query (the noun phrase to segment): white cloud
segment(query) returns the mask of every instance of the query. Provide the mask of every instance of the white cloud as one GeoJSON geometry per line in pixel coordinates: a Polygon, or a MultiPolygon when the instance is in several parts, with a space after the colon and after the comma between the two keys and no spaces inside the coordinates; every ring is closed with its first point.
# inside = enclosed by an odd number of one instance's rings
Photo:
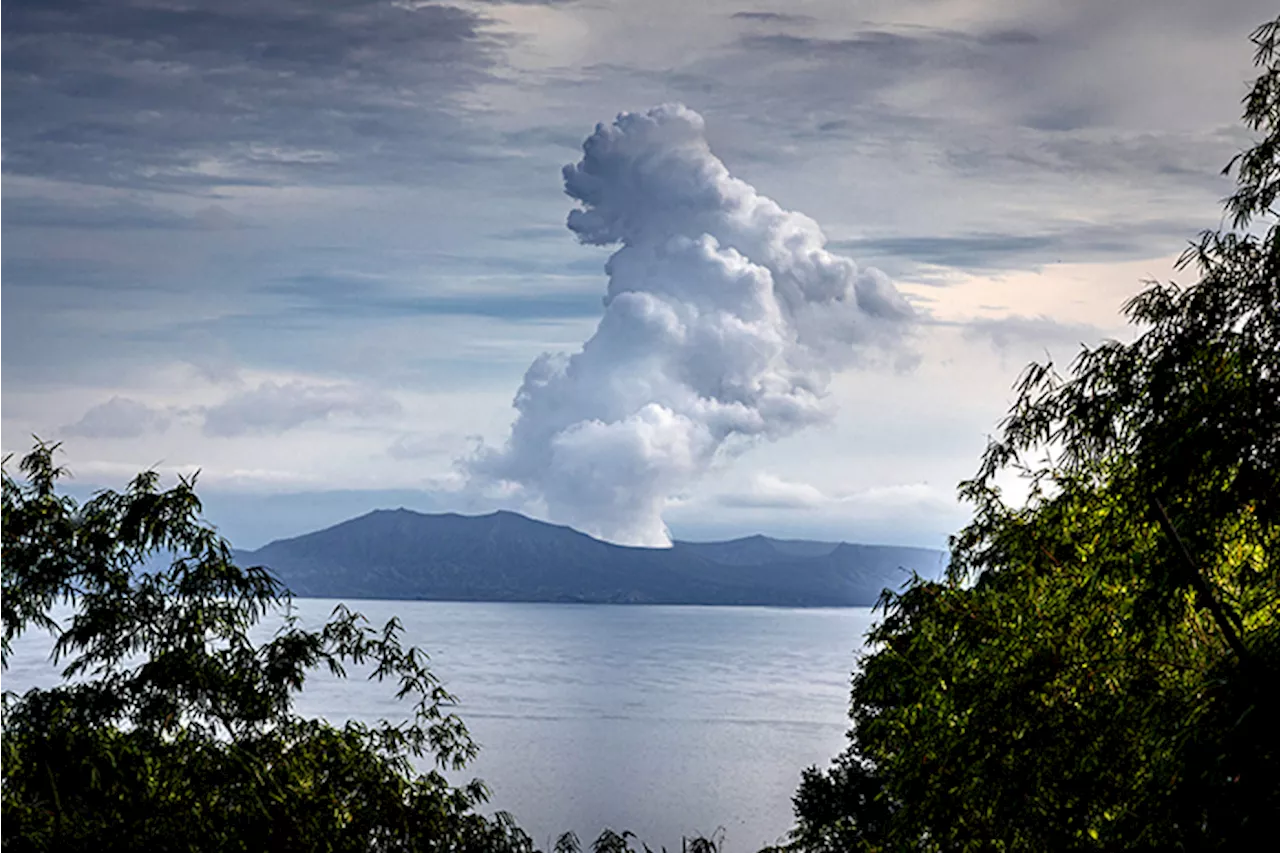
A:
{"type": "Polygon", "coordinates": [[[832,499],[814,486],[807,483],[791,482],[766,472],[758,472],[753,479],[748,490],[720,495],[718,501],[723,506],[753,508],[802,509],[811,509],[832,503],[832,499]]]}
{"type": "Polygon", "coordinates": [[[767,472],[756,472],[746,488],[716,495],[714,499],[719,505],[735,508],[757,508],[833,512],[861,518],[895,519],[909,512],[939,513],[955,509],[955,498],[927,483],[908,483],[874,487],[848,492],[828,493],[809,483],[788,480],[767,472]]]}
{"type": "Polygon", "coordinates": [[[788,211],[733,176],[709,149],[701,116],[681,105],[666,105],[642,114],[624,113],[610,126],[600,124],[584,144],[582,161],[564,168],[566,192],[583,204],[567,221],[582,242],[594,245],[622,244],[605,265],[609,280],[604,318],[577,354],[543,354],[529,368],[514,403],[519,415],[504,448],[482,449],[469,463],[478,484],[515,483],[544,503],[552,518],[605,538],[630,544],[661,545],[670,542],[661,514],[667,498],[698,480],[732,441],[775,439],[826,419],[831,412],[823,401],[832,371],[859,361],[898,361],[915,314],[886,275],[828,251],[819,225],[802,214],[788,211]]]}
{"type": "Polygon", "coordinates": [[[249,433],[278,433],[312,422],[325,420],[336,415],[350,415],[363,418],[399,413],[399,405],[385,393],[349,385],[318,385],[295,381],[280,384],[267,380],[253,389],[238,393],[215,405],[202,408],[205,435],[224,437],[237,436],[249,433]]]}
{"type": "Polygon", "coordinates": [[[104,402],[91,407],[78,421],[63,428],[63,435],[88,438],[123,439],[136,438],[167,429],[171,421],[170,415],[164,408],[154,407],[134,399],[117,395],[104,402]]]}
{"type": "Polygon", "coordinates": [[[1052,346],[1069,349],[1077,349],[1084,345],[1095,345],[1106,336],[1102,330],[1095,326],[1085,324],[1059,321],[1045,315],[1031,316],[1013,314],[997,318],[981,318],[970,321],[965,328],[965,333],[968,338],[986,340],[999,351],[1052,346]]]}
{"type": "Polygon", "coordinates": [[[388,448],[387,452],[390,457],[397,460],[416,460],[449,453],[441,436],[434,436],[422,434],[402,434],[395,439],[388,448]]]}

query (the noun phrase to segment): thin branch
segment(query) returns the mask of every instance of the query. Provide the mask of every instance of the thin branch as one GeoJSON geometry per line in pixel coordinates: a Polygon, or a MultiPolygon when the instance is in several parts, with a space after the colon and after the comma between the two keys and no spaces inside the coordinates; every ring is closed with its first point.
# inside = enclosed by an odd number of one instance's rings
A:
{"type": "Polygon", "coordinates": [[[1159,499],[1153,499],[1159,514],[1159,521],[1166,534],[1177,546],[1184,560],[1192,586],[1208,607],[1215,621],[1230,647],[1241,661],[1248,661],[1250,657],[1246,648],[1236,629],[1235,624],[1215,595],[1200,571],[1195,561],[1174,526],[1165,508],[1159,499]]]}

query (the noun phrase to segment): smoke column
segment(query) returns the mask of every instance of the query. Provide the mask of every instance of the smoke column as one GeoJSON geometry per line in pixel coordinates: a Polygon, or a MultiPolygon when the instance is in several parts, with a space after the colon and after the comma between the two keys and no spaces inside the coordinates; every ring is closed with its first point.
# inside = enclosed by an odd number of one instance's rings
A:
{"type": "Polygon", "coordinates": [[[622,544],[664,546],[671,541],[661,517],[665,502],[708,470],[718,454],[752,441],[782,437],[829,416],[823,399],[832,370],[895,347],[912,321],[912,311],[885,274],[825,250],[825,237],[812,218],[786,210],[731,174],[706,144],[702,116],[681,105],[664,105],[643,113],[621,113],[611,126],[599,125],[584,144],[582,161],[563,168],[566,193],[582,205],[568,215],[567,226],[586,245],[621,245],[604,266],[609,279],[604,314],[593,336],[574,355],[544,353],[531,364],[513,403],[519,414],[503,448],[482,448],[466,463],[472,484],[501,484],[527,499],[544,501],[550,518],[622,544]]]}

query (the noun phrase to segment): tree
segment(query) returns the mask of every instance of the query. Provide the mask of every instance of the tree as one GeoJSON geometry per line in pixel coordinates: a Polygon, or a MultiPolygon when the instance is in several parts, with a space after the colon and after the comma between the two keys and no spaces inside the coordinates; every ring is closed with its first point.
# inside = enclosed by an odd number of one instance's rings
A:
{"type": "Polygon", "coordinates": [[[918,582],[881,600],[885,618],[873,631],[852,688],[850,746],[827,771],[809,770],[796,794],[796,850],[1247,849],[1280,830],[1280,700],[1280,332],[1280,238],[1276,222],[1280,175],[1280,31],[1279,18],[1253,32],[1259,75],[1245,100],[1244,121],[1261,139],[1229,164],[1238,187],[1225,203],[1233,230],[1203,233],[1179,262],[1199,275],[1190,287],[1154,283],[1124,308],[1141,332],[1131,344],[1112,342],[1082,352],[1064,379],[1048,364],[1032,364],[1018,383],[1018,399],[961,495],[975,506],[972,523],[952,540],[952,559],[944,583],[918,582]],[[1020,506],[1007,505],[995,481],[1008,473],[1027,478],[1031,496],[1020,506]]]}
{"type": "Polygon", "coordinates": [[[396,620],[379,630],[342,606],[319,631],[303,630],[290,610],[290,597],[264,569],[235,566],[227,544],[202,520],[192,477],[163,492],[153,471],[139,475],[123,493],[104,491],[83,505],[57,493],[56,445],[39,443],[20,463],[24,483],[3,475],[3,655],[6,666],[12,641],[31,626],[55,633],[54,653],[69,680],[54,688],[3,695],[3,847],[15,850],[315,850],[528,851],[533,845],[508,817],[485,818],[474,810],[487,796],[481,782],[453,788],[438,770],[463,767],[476,750],[460,720],[449,711],[453,699],[429,670],[422,652],[402,646],[396,620]],[[395,683],[397,697],[411,702],[412,716],[404,723],[336,725],[298,716],[291,706],[309,671],[320,665],[340,675],[351,665],[370,668],[370,678],[395,683]],[[254,644],[248,631],[270,613],[282,622],[270,641],[254,644]],[[74,612],[65,630],[51,619],[52,607],[70,602],[74,612]],[[177,555],[163,571],[141,571],[155,554],[177,555]],[[437,769],[420,774],[412,762],[431,756],[437,769]]]}

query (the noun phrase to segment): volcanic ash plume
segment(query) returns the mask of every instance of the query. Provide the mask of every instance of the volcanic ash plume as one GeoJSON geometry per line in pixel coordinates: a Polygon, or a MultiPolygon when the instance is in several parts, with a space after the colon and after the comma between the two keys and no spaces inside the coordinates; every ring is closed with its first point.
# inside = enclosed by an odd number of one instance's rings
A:
{"type": "Polygon", "coordinates": [[[683,105],[664,105],[644,114],[624,113],[610,126],[599,125],[583,145],[583,160],[563,168],[566,192],[583,206],[569,214],[567,225],[584,244],[621,245],[604,266],[609,279],[604,314],[594,334],[576,354],[543,354],[530,366],[513,403],[519,414],[504,448],[483,448],[467,463],[472,483],[502,484],[532,501],[542,499],[551,518],[624,545],[669,545],[662,514],[666,499],[686,488],[709,468],[723,448],[784,436],[828,416],[823,397],[832,371],[873,350],[893,349],[910,323],[913,312],[884,273],[827,251],[823,234],[813,219],[785,209],[730,174],[706,143],[703,118],[683,105]]]}

